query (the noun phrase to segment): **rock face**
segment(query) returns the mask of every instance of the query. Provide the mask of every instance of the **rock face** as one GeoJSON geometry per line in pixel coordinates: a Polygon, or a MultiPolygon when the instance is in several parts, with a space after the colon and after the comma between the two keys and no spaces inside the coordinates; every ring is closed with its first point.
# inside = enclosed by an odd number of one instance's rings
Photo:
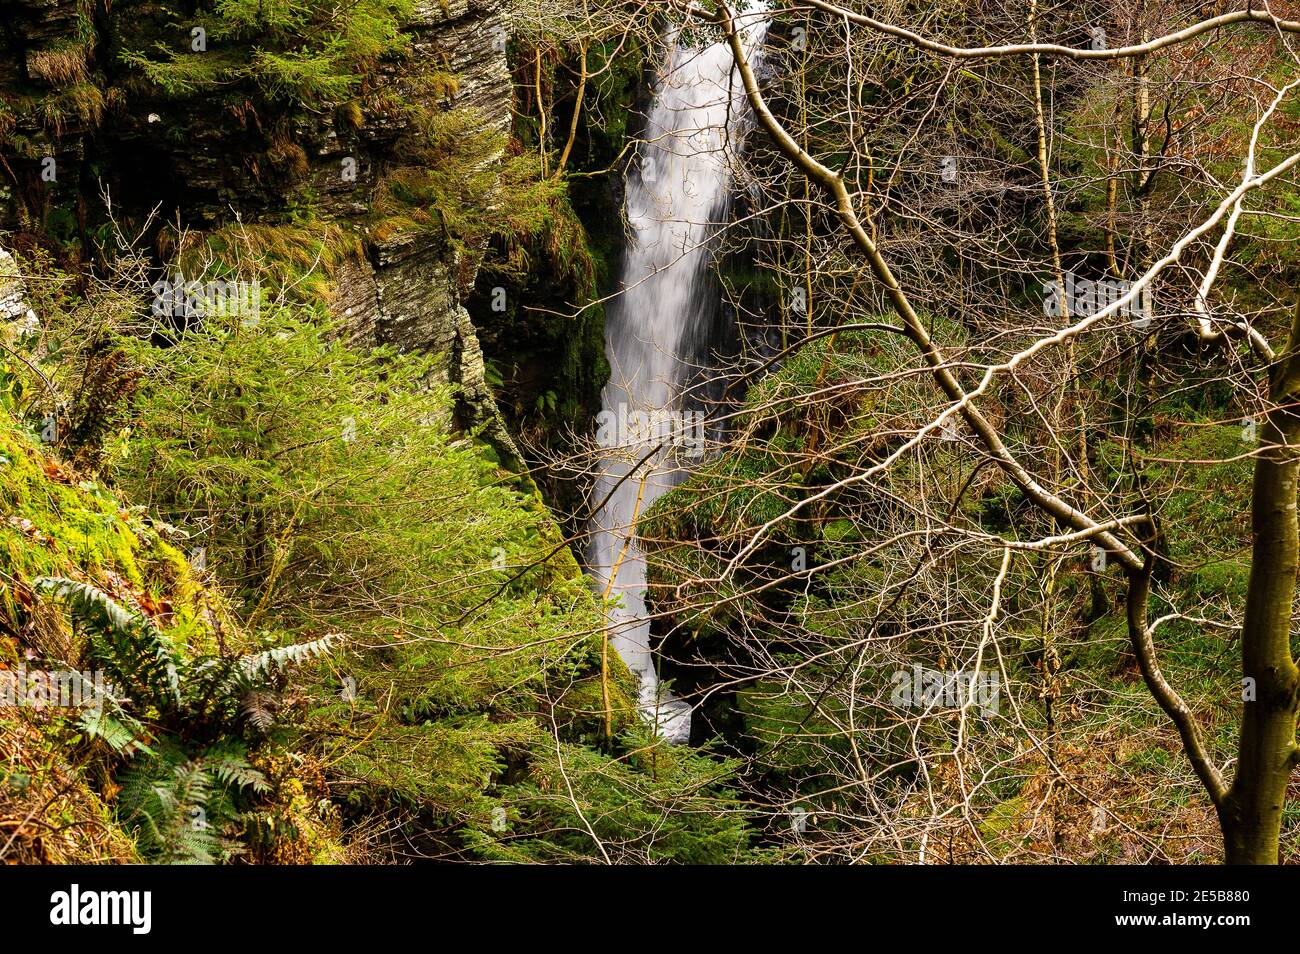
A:
{"type": "MultiPolygon", "coordinates": [[[[480,426],[509,457],[516,454],[485,385],[481,350],[461,299],[472,286],[477,263],[439,228],[369,230],[375,190],[385,171],[404,164],[398,143],[406,130],[400,109],[302,111],[290,117],[258,114],[228,97],[176,100],[126,84],[105,40],[89,44],[76,78],[40,76],[41,51],[65,48],[83,26],[75,0],[0,0],[0,86],[43,90],[55,99],[76,83],[90,83],[108,92],[104,116],[71,116],[55,127],[39,117],[20,117],[7,132],[0,103],[0,153],[19,170],[19,187],[0,195],[0,229],[16,229],[35,218],[47,226],[60,206],[74,212],[61,218],[80,222],[82,245],[88,244],[85,220],[100,177],[108,184],[118,213],[141,216],[158,207],[161,221],[179,220],[196,231],[216,229],[238,217],[245,222],[273,222],[286,215],[286,195],[310,195],[313,217],[338,223],[361,237],[362,252],[334,265],[332,309],[357,345],[389,344],[404,350],[424,350],[446,355],[445,377],[462,387],[461,416],[466,426],[480,426]],[[41,180],[41,161],[55,159],[57,181],[41,180]]],[[[405,30],[411,37],[411,57],[379,67],[364,83],[377,102],[416,103],[439,110],[469,110],[476,128],[507,132],[511,122],[511,81],[506,59],[504,0],[422,0],[405,30]],[[432,84],[425,81],[434,72],[447,80],[432,84]]],[[[143,50],[174,39],[175,25],[152,3],[128,0],[114,4],[97,24],[143,50]]]]}
{"type": "MultiPolygon", "coordinates": [[[[348,270],[360,289],[357,294],[338,281],[342,298],[336,298],[335,311],[346,316],[352,339],[387,344],[403,349],[431,350],[447,355],[446,379],[460,386],[460,409],[465,424],[480,427],[509,458],[520,459],[487,386],[482,349],[461,297],[473,284],[473,267],[468,269],[451,243],[428,234],[370,243],[369,260],[352,264],[348,270]]],[[[504,135],[510,128],[511,81],[506,59],[506,33],[501,0],[427,0],[419,5],[411,29],[417,54],[445,64],[459,82],[447,105],[472,111],[486,126],[504,135]]]]}
{"type": "Polygon", "coordinates": [[[0,324],[15,321],[33,322],[37,320],[34,311],[29,307],[26,297],[26,285],[19,271],[17,263],[9,252],[0,247],[0,324]]]}
{"type": "Polygon", "coordinates": [[[449,70],[459,78],[459,88],[454,97],[457,104],[474,108],[494,127],[504,134],[510,127],[511,81],[506,59],[507,30],[503,14],[504,0],[425,0],[417,7],[417,20],[411,29],[415,36],[415,48],[423,55],[446,59],[449,70]]]}
{"type": "Polygon", "coordinates": [[[426,350],[446,355],[442,380],[459,385],[459,412],[465,427],[480,427],[506,458],[518,463],[521,459],[488,388],[482,349],[467,310],[461,302],[461,289],[456,277],[461,259],[449,245],[425,235],[371,246],[369,259],[344,263],[339,272],[333,309],[345,321],[350,342],[372,345],[387,344],[402,350],[426,350]]]}

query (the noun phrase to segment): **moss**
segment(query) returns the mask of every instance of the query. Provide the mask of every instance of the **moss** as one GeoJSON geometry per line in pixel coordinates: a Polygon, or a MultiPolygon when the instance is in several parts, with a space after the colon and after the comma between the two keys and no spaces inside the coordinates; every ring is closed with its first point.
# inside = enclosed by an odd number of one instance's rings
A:
{"type": "Polygon", "coordinates": [[[1034,807],[1025,797],[1017,797],[997,804],[985,814],[980,824],[980,833],[984,844],[995,854],[1000,856],[1012,852],[1026,837],[1024,831],[1027,821],[1031,819],[1034,813],[1034,807]]]}
{"type": "Polygon", "coordinates": [[[499,134],[474,108],[442,109],[404,99],[397,105],[409,130],[400,148],[410,164],[391,169],[381,179],[375,191],[366,224],[371,237],[380,242],[390,241],[402,233],[419,234],[434,232],[449,239],[477,261],[478,252],[507,203],[503,203],[496,160],[505,144],[499,134]]]}
{"type": "Polygon", "coordinates": [[[26,119],[40,124],[47,132],[55,137],[60,137],[72,126],[94,127],[99,125],[107,108],[104,92],[94,82],[83,80],[60,88],[47,94],[30,97],[11,97],[19,121],[26,119]]]}
{"type": "Polygon", "coordinates": [[[0,551],[8,572],[0,580],[0,627],[16,635],[27,627],[35,610],[29,582],[39,576],[63,576],[97,581],[156,619],[178,648],[192,654],[213,649],[212,612],[225,613],[222,597],[204,590],[184,557],[137,511],[129,509],[97,483],[77,481],[73,474],[18,430],[9,411],[0,407],[0,551]]]}
{"type": "MultiPolygon", "coordinates": [[[[256,278],[270,296],[282,291],[292,300],[314,307],[323,315],[333,294],[336,271],[343,262],[363,257],[363,245],[358,233],[345,225],[308,218],[304,221],[280,224],[256,224],[234,223],[206,233],[190,232],[184,247],[178,250],[177,266],[187,279],[201,280],[222,279],[249,281],[256,278]]],[[[164,253],[171,250],[164,244],[164,253]]]]}
{"type": "MultiPolygon", "coordinates": [[[[577,682],[557,700],[556,715],[567,735],[597,739],[604,733],[604,688],[600,679],[593,676],[577,682]]],[[[610,680],[610,704],[612,728],[615,734],[620,734],[633,727],[637,718],[635,707],[635,693],[632,676],[611,647],[611,657],[620,670],[618,675],[610,680]]]]}
{"type": "Polygon", "coordinates": [[[238,85],[270,98],[319,108],[344,102],[361,81],[361,74],[385,57],[399,56],[410,44],[400,28],[414,10],[410,0],[363,0],[344,9],[316,0],[256,0],[229,0],[206,16],[208,48],[195,51],[191,37],[149,18],[117,19],[124,48],[118,58],[155,90],[177,98],[193,97],[216,87],[238,85]]]}
{"type": "MultiPolygon", "coordinates": [[[[137,612],[150,616],[184,655],[215,650],[214,619],[230,619],[220,595],[204,591],[184,559],[139,512],[131,509],[95,482],[81,481],[22,429],[7,404],[0,404],[0,559],[0,634],[0,668],[13,668],[25,654],[35,668],[84,667],[82,646],[62,614],[34,596],[32,582],[39,575],[91,580],[137,612]]],[[[0,707],[0,823],[17,836],[6,859],[34,863],[138,862],[135,844],[115,820],[110,804],[116,789],[102,750],[84,739],[72,710],[0,707]]]]}
{"type": "MultiPolygon", "coordinates": [[[[0,669],[11,669],[23,661],[35,671],[91,668],[84,635],[73,630],[63,609],[35,596],[33,579],[50,575],[90,582],[131,612],[147,616],[176,650],[178,663],[201,657],[231,657],[278,642],[276,634],[250,635],[243,630],[221,589],[207,586],[179,549],[162,536],[175,530],[152,522],[142,509],[129,507],[98,483],[80,479],[19,425],[7,396],[0,404],[0,618],[0,669]]],[[[15,836],[6,859],[32,863],[133,863],[141,857],[114,807],[119,781],[144,768],[138,757],[115,753],[83,729],[78,711],[64,708],[0,707],[0,823],[15,836]]],[[[273,748],[263,755],[277,766],[274,790],[255,805],[245,818],[254,830],[243,834],[256,860],[283,862],[343,861],[340,820],[311,761],[273,748]]],[[[149,727],[161,736],[150,744],[176,743],[159,722],[149,727]]]]}
{"type": "MultiPolygon", "coordinates": [[[[1166,423],[1158,428],[1141,470],[1148,495],[1156,504],[1156,514],[1170,543],[1171,583],[1186,595],[1197,598],[1230,596],[1235,604],[1244,598],[1249,572],[1249,518],[1254,446],[1247,429],[1238,423],[1225,424],[1207,416],[1193,415],[1191,420],[1175,425],[1166,423]]],[[[1128,449],[1121,444],[1103,443],[1097,449],[1098,463],[1105,473],[1120,474],[1130,465],[1128,449]]]]}

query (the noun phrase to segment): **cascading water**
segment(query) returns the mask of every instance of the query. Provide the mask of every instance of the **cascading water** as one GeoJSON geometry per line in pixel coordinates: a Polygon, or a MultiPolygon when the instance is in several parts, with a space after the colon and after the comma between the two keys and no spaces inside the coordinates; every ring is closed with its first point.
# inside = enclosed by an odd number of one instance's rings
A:
{"type": "MultiPolygon", "coordinates": [[[[602,393],[601,456],[592,501],[605,501],[593,518],[589,566],[598,588],[622,599],[607,621],[611,643],[639,680],[639,709],[665,739],[682,744],[689,739],[691,706],[661,689],[650,646],[650,625],[645,604],[645,559],[633,533],[636,521],[656,499],[683,479],[687,468],[703,449],[704,428],[687,389],[703,362],[718,298],[708,272],[710,239],[730,208],[734,151],[749,107],[727,43],[692,48],[675,33],[668,37],[669,58],[649,111],[638,171],[627,173],[625,207],[629,228],[620,295],[608,314],[605,343],[612,374],[602,393]],[[647,463],[628,475],[648,453],[647,463]]],[[[742,33],[747,59],[755,63],[766,31],[766,15],[750,13],[742,33]]]]}

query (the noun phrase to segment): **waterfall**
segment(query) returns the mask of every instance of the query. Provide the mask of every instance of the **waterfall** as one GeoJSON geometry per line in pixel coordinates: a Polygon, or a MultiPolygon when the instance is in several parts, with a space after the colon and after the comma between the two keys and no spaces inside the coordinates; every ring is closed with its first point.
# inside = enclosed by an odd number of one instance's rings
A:
{"type": "MultiPolygon", "coordinates": [[[[603,391],[598,439],[601,449],[592,502],[606,501],[594,515],[588,563],[598,591],[622,598],[608,620],[610,642],[639,680],[638,708],[665,739],[684,744],[690,735],[690,704],[661,689],[650,645],[650,629],[644,597],[646,572],[644,556],[632,532],[638,516],[683,478],[705,448],[702,414],[691,394],[691,382],[708,359],[706,350],[719,297],[709,274],[709,241],[730,210],[734,153],[749,109],[726,42],[692,47],[675,30],[667,38],[668,59],[655,89],[637,165],[625,177],[625,212],[629,228],[619,294],[607,313],[606,350],[612,374],[603,391]],[[634,473],[628,473],[659,445],[665,445],[634,473]]],[[[742,19],[744,47],[751,64],[760,54],[768,18],[752,13],[742,19]]]]}

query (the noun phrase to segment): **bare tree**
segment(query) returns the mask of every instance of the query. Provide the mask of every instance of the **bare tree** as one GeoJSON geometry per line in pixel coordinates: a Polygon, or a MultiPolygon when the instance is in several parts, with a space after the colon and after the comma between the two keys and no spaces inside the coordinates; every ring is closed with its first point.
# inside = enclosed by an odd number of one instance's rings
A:
{"type": "MultiPolygon", "coordinates": [[[[680,15],[722,31],[769,149],[756,148],[747,167],[755,201],[729,233],[801,297],[775,357],[752,355],[732,372],[737,389],[792,361],[821,362],[799,388],[784,374],[753,389],[723,450],[723,461],[761,454],[765,474],[709,467],[691,496],[666,497],[641,526],[658,567],[654,605],[674,632],[727,631],[723,677],[702,693],[743,692],[790,702],[787,724],[767,716],[759,759],[780,767],[782,748],[807,747],[825,833],[808,849],[852,857],[883,850],[921,857],[1065,857],[1064,841],[1127,825],[1069,765],[1086,757],[1060,726],[1062,713],[1125,705],[1097,686],[1068,687],[1061,654],[1078,651],[1111,598],[1105,569],[1118,567],[1127,640],[1146,689],[1168,718],[1219,822],[1227,862],[1276,863],[1287,785],[1295,767],[1300,681],[1290,645],[1297,560],[1295,323],[1279,265],[1254,262],[1259,295],[1246,300],[1232,252],[1247,221],[1294,224],[1283,197],[1295,187],[1296,135],[1284,118],[1293,94],[1295,21],[1255,8],[1203,17],[1160,2],[1098,4],[1078,15],[1013,4],[963,4],[959,39],[945,40],[942,13],[913,29],[910,4],[886,4],[873,15],[821,0],[761,12],[674,3],[680,15]],[[1188,529],[1158,495],[1159,471],[1206,469],[1253,460],[1249,574],[1244,601],[1224,589],[1182,606],[1169,574],[1192,571],[1175,533],[1188,529]],[[1175,629],[1240,640],[1243,713],[1227,730],[1230,684],[1218,678],[1213,714],[1197,710],[1166,676],[1156,649],[1162,633],[1175,629]],[[1240,452],[1208,458],[1160,459],[1161,402],[1211,386],[1243,414],[1240,452]],[[905,671],[915,646],[966,673],[919,701],[920,716],[881,705],[882,673],[905,671]],[[768,86],[746,59],[740,31],[745,17],[770,16],[783,56],[768,86]],[[779,562],[832,517],[849,513],[855,526],[852,546],[822,545],[827,560],[779,562]],[[994,792],[994,778],[1020,777],[1024,836],[1009,847],[993,820],[1008,800],[994,792]],[[978,677],[998,672],[1013,710],[978,728],[978,677]],[[701,499],[741,515],[726,526],[700,526],[701,499]],[[798,418],[800,446],[774,439],[798,418]],[[1219,750],[1228,730],[1237,737],[1235,760],[1219,750]],[[1089,831],[1067,833],[1083,805],[1089,831]],[[1104,261],[1102,278],[1074,275],[1104,261]],[[996,499],[1010,520],[989,519],[996,499]]],[[[1150,853],[1168,856],[1165,839],[1130,832],[1150,853]]]]}

